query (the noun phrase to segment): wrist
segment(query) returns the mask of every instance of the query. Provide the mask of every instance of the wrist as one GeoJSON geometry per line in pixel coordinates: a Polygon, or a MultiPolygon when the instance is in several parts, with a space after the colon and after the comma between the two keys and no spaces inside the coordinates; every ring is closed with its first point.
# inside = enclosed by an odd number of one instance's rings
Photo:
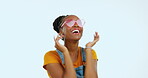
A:
{"type": "Polygon", "coordinates": [[[68,51],[64,51],[63,54],[69,54],[69,52],[68,51]]]}
{"type": "Polygon", "coordinates": [[[84,48],[88,49],[92,49],[92,47],[85,46],[87,47],[84,48]]]}
{"type": "Polygon", "coordinates": [[[63,48],[63,53],[67,53],[68,51],[68,49],[66,47],[64,50],[63,48]]]}
{"type": "Polygon", "coordinates": [[[92,50],[92,48],[90,47],[86,47],[85,50],[87,52],[91,52],[92,50]]]}

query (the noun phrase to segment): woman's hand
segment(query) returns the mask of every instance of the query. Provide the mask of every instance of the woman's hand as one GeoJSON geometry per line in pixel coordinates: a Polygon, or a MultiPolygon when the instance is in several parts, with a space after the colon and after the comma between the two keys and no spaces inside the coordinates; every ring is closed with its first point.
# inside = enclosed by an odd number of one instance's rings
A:
{"type": "Polygon", "coordinates": [[[59,43],[59,40],[62,39],[63,35],[60,36],[59,34],[55,39],[54,37],[55,44],[55,48],[56,48],[60,51],[64,53],[65,52],[69,50],[63,45],[59,43]]]}
{"type": "Polygon", "coordinates": [[[92,42],[88,42],[86,45],[86,47],[92,47],[97,43],[95,42],[99,41],[99,37],[98,32],[95,32],[94,39],[92,42]]]}

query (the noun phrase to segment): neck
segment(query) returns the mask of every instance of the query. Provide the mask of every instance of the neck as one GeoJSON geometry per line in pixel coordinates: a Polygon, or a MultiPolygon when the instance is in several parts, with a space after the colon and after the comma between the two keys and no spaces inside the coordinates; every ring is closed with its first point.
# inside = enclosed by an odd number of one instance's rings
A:
{"type": "Polygon", "coordinates": [[[65,45],[70,53],[71,54],[77,53],[78,49],[78,47],[79,41],[73,41],[65,40],[65,45]]]}

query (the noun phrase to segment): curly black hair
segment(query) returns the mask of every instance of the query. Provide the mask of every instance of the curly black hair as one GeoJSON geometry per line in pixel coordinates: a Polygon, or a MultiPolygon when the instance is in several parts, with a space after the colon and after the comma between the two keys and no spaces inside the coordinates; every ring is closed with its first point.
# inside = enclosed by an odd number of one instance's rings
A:
{"type": "Polygon", "coordinates": [[[58,17],[54,20],[53,24],[53,28],[58,34],[59,32],[59,30],[60,28],[64,18],[70,15],[63,15],[58,17]]]}

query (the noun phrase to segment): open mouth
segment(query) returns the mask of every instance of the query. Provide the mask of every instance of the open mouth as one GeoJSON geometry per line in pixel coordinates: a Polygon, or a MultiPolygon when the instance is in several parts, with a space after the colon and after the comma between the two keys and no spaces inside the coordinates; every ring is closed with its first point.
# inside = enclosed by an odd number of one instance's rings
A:
{"type": "Polygon", "coordinates": [[[72,33],[75,34],[79,34],[80,31],[78,30],[73,30],[72,33]]]}

